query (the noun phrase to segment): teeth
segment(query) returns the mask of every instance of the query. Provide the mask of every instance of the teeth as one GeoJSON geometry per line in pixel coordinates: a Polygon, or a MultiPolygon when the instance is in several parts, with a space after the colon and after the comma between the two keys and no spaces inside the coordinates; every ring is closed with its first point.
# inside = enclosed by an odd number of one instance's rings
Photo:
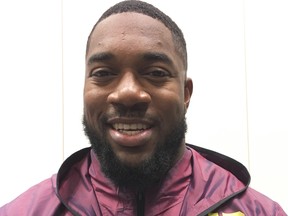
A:
{"type": "Polygon", "coordinates": [[[132,136],[130,135],[135,135],[141,132],[142,131],[137,130],[139,131],[129,131],[121,130],[121,133],[126,134],[132,136]]]}
{"type": "Polygon", "coordinates": [[[140,123],[127,124],[121,123],[115,123],[114,125],[113,123],[113,128],[117,130],[133,131],[144,130],[148,128],[148,125],[140,123]]]}

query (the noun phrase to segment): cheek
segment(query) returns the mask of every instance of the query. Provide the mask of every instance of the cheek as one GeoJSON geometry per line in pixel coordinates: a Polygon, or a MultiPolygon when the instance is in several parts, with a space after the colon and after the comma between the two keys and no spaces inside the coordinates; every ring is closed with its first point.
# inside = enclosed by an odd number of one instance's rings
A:
{"type": "Polygon", "coordinates": [[[91,121],[93,122],[97,121],[102,111],[100,110],[104,110],[105,102],[106,101],[105,97],[101,92],[94,89],[92,90],[85,90],[84,93],[83,97],[84,99],[84,113],[86,117],[87,121],[91,123],[91,121]]]}
{"type": "Polygon", "coordinates": [[[162,112],[163,117],[162,117],[164,121],[175,121],[175,118],[178,119],[185,113],[184,99],[184,95],[183,92],[179,91],[179,89],[174,89],[174,91],[170,89],[169,91],[167,90],[162,90],[157,92],[157,96],[155,96],[155,98],[154,102],[156,106],[157,107],[158,107],[160,112],[162,112]]]}

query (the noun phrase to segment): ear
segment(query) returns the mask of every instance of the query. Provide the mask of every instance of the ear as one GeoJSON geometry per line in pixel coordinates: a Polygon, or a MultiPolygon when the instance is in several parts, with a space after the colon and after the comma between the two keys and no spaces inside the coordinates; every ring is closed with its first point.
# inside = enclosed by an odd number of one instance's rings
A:
{"type": "Polygon", "coordinates": [[[184,91],[184,99],[185,111],[186,113],[189,106],[190,100],[190,99],[192,95],[193,91],[193,82],[191,78],[186,78],[185,82],[184,91]]]}

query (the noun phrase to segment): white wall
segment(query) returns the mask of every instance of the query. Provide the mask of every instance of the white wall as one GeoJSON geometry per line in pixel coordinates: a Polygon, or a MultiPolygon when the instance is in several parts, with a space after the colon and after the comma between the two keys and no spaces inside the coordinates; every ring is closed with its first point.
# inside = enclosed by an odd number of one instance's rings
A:
{"type": "Polygon", "coordinates": [[[0,168],[1,172],[0,185],[0,206],[12,199],[32,185],[52,175],[58,168],[63,159],[63,152],[62,89],[62,46],[61,3],[57,0],[42,1],[32,0],[0,1],[0,116],[0,168]]]}
{"type": "MultiPolygon", "coordinates": [[[[183,0],[178,0],[177,4],[171,1],[154,1],[154,4],[167,13],[179,24],[185,34],[188,46],[189,68],[188,74],[194,80],[194,91],[187,117],[189,130],[187,136],[188,142],[218,151],[237,159],[248,167],[252,176],[252,186],[280,203],[288,213],[288,188],[286,184],[288,180],[286,149],[288,142],[288,81],[288,0],[193,0],[189,5],[183,0]]],[[[86,39],[94,23],[106,8],[117,1],[77,0],[54,0],[44,1],[30,0],[24,1],[16,0],[12,2],[1,0],[0,7],[0,55],[1,59],[0,68],[0,167],[1,171],[0,188],[0,206],[31,186],[56,172],[63,159],[78,149],[89,145],[83,134],[81,122],[82,114],[82,96],[86,39]]]]}

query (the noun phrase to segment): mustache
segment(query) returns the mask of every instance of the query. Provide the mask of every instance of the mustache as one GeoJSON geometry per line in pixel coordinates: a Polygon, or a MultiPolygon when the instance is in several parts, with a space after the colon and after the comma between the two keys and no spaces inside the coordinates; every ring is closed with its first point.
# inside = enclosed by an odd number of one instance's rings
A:
{"type": "Polygon", "coordinates": [[[100,117],[101,121],[105,123],[106,122],[109,120],[114,119],[122,118],[129,119],[129,118],[134,119],[140,119],[145,120],[149,122],[158,122],[160,121],[158,116],[157,116],[147,113],[132,112],[128,112],[124,114],[115,112],[108,112],[110,113],[105,113],[100,117]]]}
{"type": "Polygon", "coordinates": [[[110,108],[104,113],[102,113],[102,115],[100,119],[101,122],[105,124],[106,123],[110,120],[113,119],[125,118],[126,119],[139,119],[144,120],[142,121],[152,122],[155,124],[160,122],[160,120],[159,116],[146,110],[142,109],[130,109],[124,108],[126,109],[120,109],[110,108]]]}
{"type": "Polygon", "coordinates": [[[155,118],[148,111],[148,105],[145,103],[138,103],[131,106],[129,107],[122,104],[115,104],[107,109],[105,113],[105,117],[106,116],[109,118],[121,117],[130,118],[155,118]]]}
{"type": "Polygon", "coordinates": [[[121,117],[121,116],[130,117],[140,117],[145,115],[146,112],[147,114],[148,104],[146,103],[137,103],[132,106],[126,106],[122,104],[118,103],[120,104],[112,104],[114,105],[107,110],[108,115],[109,114],[114,115],[116,114],[121,117]]]}

